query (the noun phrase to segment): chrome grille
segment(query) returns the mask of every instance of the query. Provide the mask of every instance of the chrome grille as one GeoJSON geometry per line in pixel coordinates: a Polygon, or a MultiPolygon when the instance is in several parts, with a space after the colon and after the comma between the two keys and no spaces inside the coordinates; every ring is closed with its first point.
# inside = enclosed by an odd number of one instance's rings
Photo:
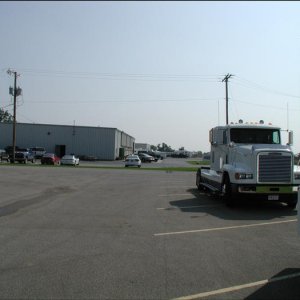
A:
{"type": "Polygon", "coordinates": [[[258,159],[258,182],[291,182],[291,176],[292,166],[291,162],[292,156],[288,153],[281,153],[276,152],[272,153],[267,153],[259,154],[258,159]]]}

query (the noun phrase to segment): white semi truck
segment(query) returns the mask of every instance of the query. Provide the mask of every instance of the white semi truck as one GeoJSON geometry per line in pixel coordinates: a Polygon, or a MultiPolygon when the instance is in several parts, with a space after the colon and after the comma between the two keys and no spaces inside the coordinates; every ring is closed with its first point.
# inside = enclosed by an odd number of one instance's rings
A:
{"type": "Polygon", "coordinates": [[[229,207],[247,198],[272,201],[278,201],[286,203],[291,208],[295,208],[297,203],[297,194],[300,183],[300,167],[294,164],[294,156],[290,146],[292,143],[292,131],[289,135],[289,141],[287,145],[282,145],[281,140],[281,128],[270,125],[265,125],[263,120],[256,124],[243,123],[241,119],[239,123],[216,127],[210,130],[209,139],[211,146],[211,152],[210,167],[202,167],[198,169],[196,177],[196,184],[199,190],[207,190],[220,195],[229,207]]]}

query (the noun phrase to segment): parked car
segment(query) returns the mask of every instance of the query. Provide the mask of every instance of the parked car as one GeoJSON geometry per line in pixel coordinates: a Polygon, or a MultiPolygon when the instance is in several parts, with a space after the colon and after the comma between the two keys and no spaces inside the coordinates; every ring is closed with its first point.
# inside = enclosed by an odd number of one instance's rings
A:
{"type": "Polygon", "coordinates": [[[142,162],[147,162],[152,163],[150,162],[155,161],[155,158],[154,157],[149,155],[145,153],[139,153],[138,155],[142,162]]]}
{"type": "Polygon", "coordinates": [[[143,151],[138,151],[138,155],[142,153],[147,154],[151,156],[156,160],[154,161],[157,161],[161,159],[162,161],[163,157],[159,152],[150,151],[146,151],[142,150],[143,151]]]}
{"type": "Polygon", "coordinates": [[[141,166],[141,161],[138,155],[129,155],[125,160],[125,167],[134,166],[136,166],[140,168],[141,166]]]}
{"type": "Polygon", "coordinates": [[[33,147],[29,148],[29,151],[32,152],[36,159],[37,158],[42,158],[43,155],[47,153],[46,152],[45,148],[41,147],[33,147]]]}
{"type": "MultiPolygon", "coordinates": [[[[6,154],[7,153],[11,156],[13,152],[13,146],[9,146],[5,147],[6,154]]],[[[17,146],[15,146],[15,152],[22,151],[20,150],[22,149],[17,146]]]]}
{"type": "Polygon", "coordinates": [[[62,165],[75,165],[73,166],[79,165],[79,158],[78,158],[74,155],[65,155],[61,158],[60,163],[62,165]]]}
{"type": "Polygon", "coordinates": [[[59,165],[60,163],[60,158],[53,153],[47,153],[43,155],[41,159],[41,164],[46,164],[55,165],[55,164],[59,165]]]}
{"type": "Polygon", "coordinates": [[[24,151],[20,152],[16,152],[15,155],[15,162],[23,163],[25,164],[29,161],[31,161],[33,163],[35,162],[35,158],[33,154],[31,152],[27,151],[24,151]]]}
{"type": "Polygon", "coordinates": [[[81,155],[80,155],[77,157],[81,160],[86,161],[96,161],[98,160],[96,156],[81,155]]]}
{"type": "Polygon", "coordinates": [[[0,160],[3,161],[9,162],[10,161],[9,156],[9,155],[5,150],[1,149],[0,150],[0,160]]]}

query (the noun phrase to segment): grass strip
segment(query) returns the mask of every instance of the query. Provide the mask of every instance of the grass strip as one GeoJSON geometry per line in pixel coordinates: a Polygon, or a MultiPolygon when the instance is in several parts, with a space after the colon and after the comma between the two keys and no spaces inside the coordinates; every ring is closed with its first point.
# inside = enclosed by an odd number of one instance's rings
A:
{"type": "Polygon", "coordinates": [[[210,165],[210,161],[185,161],[188,163],[194,165],[210,165]]]}
{"type": "Polygon", "coordinates": [[[18,164],[4,163],[0,165],[6,166],[17,167],[21,166],[30,167],[54,168],[82,168],[103,169],[109,169],[130,170],[135,170],[139,171],[140,170],[155,171],[176,172],[196,172],[198,168],[199,167],[155,167],[151,168],[142,166],[141,168],[133,167],[129,167],[127,168],[119,166],[85,166],[81,165],[74,167],[75,166],[71,166],[63,165],[65,166],[53,165],[29,164],[18,164]]]}

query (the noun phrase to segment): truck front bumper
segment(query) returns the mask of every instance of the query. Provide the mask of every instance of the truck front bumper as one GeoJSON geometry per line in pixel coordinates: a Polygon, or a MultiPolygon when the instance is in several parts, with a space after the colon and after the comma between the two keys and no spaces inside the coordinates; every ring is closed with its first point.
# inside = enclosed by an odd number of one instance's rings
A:
{"type": "Polygon", "coordinates": [[[232,184],[232,193],[243,198],[257,199],[261,200],[276,201],[286,202],[293,201],[297,201],[298,185],[255,185],[247,184],[243,185],[237,184],[232,184]]]}

